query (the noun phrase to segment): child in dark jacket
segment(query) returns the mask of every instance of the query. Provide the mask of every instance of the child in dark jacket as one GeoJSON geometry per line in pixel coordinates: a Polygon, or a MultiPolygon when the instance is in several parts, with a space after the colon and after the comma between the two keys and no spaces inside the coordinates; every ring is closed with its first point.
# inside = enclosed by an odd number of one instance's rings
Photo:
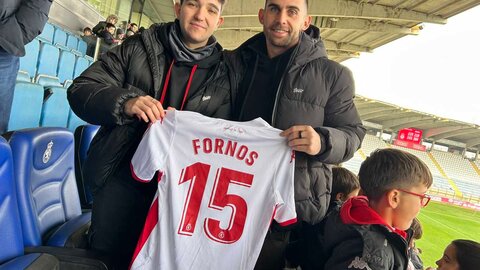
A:
{"type": "Polygon", "coordinates": [[[383,149],[374,151],[362,164],[359,173],[360,186],[364,195],[351,198],[344,203],[340,210],[336,211],[327,217],[324,233],[324,257],[328,259],[323,269],[334,270],[338,269],[389,270],[406,270],[408,265],[408,242],[406,230],[410,228],[412,221],[419,212],[421,208],[426,206],[431,198],[425,194],[432,183],[432,176],[427,166],[417,157],[409,153],[394,149],[383,149]]]}
{"type": "Polygon", "coordinates": [[[332,167],[332,185],[331,198],[328,213],[336,209],[340,208],[343,203],[350,198],[358,195],[360,188],[360,184],[357,176],[353,173],[347,169],[342,167],[332,167]]]}

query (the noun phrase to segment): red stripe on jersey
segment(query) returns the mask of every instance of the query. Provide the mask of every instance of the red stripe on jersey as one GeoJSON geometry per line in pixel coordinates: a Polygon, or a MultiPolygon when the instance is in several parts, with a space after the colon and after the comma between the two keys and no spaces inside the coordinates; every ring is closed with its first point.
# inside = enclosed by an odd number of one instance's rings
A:
{"type": "Polygon", "coordinates": [[[148,213],[144,227],[136,246],[133,257],[130,263],[129,269],[131,269],[131,267],[133,263],[143,247],[151,233],[157,224],[158,222],[158,197],[157,197],[152,204],[148,213]]]}
{"type": "Polygon", "coordinates": [[[134,168],[132,163],[130,163],[130,166],[132,177],[136,180],[143,183],[147,183],[151,181],[149,180],[145,180],[138,177],[135,173],[134,168]]]}
{"type": "Polygon", "coordinates": [[[293,224],[297,222],[297,218],[293,218],[295,219],[288,220],[284,222],[280,223],[277,223],[281,226],[288,226],[293,224]]]}

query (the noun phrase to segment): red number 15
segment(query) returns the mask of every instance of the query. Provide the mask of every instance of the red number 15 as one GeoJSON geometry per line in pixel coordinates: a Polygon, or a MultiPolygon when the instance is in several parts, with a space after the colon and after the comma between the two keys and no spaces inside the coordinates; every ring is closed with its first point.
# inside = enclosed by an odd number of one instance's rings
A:
{"type": "MultiPolygon", "coordinates": [[[[214,209],[221,211],[225,207],[231,207],[232,211],[227,229],[220,228],[220,221],[212,218],[205,218],[204,225],[205,232],[209,238],[215,241],[227,244],[233,243],[240,239],[243,232],[248,209],[247,205],[244,199],[237,195],[227,194],[229,184],[233,184],[250,187],[253,180],[253,175],[225,168],[222,168],[217,171],[213,188],[208,207],[214,209]]],[[[189,181],[190,185],[188,191],[178,232],[180,234],[189,236],[193,235],[210,170],[210,165],[202,163],[195,163],[185,168],[182,172],[179,185],[189,181]]]]}

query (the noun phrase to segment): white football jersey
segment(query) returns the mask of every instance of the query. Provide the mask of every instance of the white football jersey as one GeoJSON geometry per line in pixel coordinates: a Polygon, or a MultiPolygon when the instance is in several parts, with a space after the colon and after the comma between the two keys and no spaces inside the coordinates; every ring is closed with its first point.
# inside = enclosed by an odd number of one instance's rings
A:
{"type": "Polygon", "coordinates": [[[296,222],[293,186],[294,152],[288,147],[286,138],[279,135],[281,131],[272,127],[260,118],[247,122],[236,122],[210,118],[197,113],[184,111],[168,111],[165,118],[150,126],[139,145],[131,163],[132,174],[138,181],[150,181],[158,171],[158,190],[149,212],[145,225],[132,261],[131,269],[243,269],[253,269],[260,252],[266,234],[273,218],[281,225],[288,225],[296,222]]]}

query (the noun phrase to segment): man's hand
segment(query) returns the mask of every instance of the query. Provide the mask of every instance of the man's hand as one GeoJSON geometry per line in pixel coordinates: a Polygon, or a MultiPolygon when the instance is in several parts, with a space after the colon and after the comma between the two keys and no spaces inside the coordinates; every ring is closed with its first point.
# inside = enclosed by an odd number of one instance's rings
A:
{"type": "Polygon", "coordinates": [[[321,149],[321,143],[320,136],[311,126],[303,125],[299,125],[297,126],[293,126],[286,130],[281,133],[280,135],[288,139],[288,144],[293,150],[302,152],[306,153],[310,155],[315,155],[319,153],[321,149]]]}
{"type": "Polygon", "coordinates": [[[157,100],[150,96],[138,96],[140,97],[132,98],[125,102],[124,107],[124,113],[131,117],[136,116],[140,120],[142,120],[148,123],[149,122],[155,123],[158,120],[162,119],[165,115],[165,111],[161,103],[157,100]]]}

